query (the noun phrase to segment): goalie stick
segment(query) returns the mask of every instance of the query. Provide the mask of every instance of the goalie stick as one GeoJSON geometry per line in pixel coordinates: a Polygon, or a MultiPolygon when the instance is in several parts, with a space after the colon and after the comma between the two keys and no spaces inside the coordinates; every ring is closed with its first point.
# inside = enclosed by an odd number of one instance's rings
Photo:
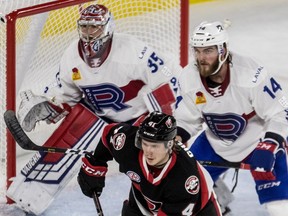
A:
{"type": "MultiPolygon", "coordinates": [[[[21,127],[17,118],[16,117],[15,112],[12,110],[7,110],[4,114],[4,120],[8,129],[13,137],[20,147],[26,150],[31,150],[52,153],[57,153],[72,154],[81,155],[90,154],[93,152],[84,150],[78,149],[60,148],[54,147],[40,146],[34,143],[27,135],[21,127]]],[[[198,161],[201,165],[206,166],[212,166],[216,167],[229,168],[244,169],[249,170],[251,165],[243,163],[239,162],[230,162],[226,161],[224,162],[202,161],[198,161]]]]}
{"type": "MultiPolygon", "coordinates": [[[[55,153],[74,154],[81,155],[89,153],[93,153],[88,151],[75,149],[68,149],[51,147],[39,146],[34,143],[27,135],[21,127],[17,118],[16,117],[15,112],[11,110],[7,110],[4,114],[4,120],[8,129],[15,140],[19,145],[21,147],[24,149],[29,150],[39,151],[51,153],[55,153]]],[[[94,191],[93,196],[94,203],[97,211],[98,216],[104,216],[102,208],[99,199],[94,191]]]]}
{"type": "Polygon", "coordinates": [[[37,151],[52,153],[58,153],[71,154],[80,155],[89,154],[93,152],[79,149],[75,149],[61,148],[44,146],[40,146],[34,143],[23,130],[17,118],[16,117],[15,112],[11,110],[7,110],[4,114],[4,120],[8,129],[16,142],[17,142],[20,147],[26,150],[30,150],[37,151]]]}

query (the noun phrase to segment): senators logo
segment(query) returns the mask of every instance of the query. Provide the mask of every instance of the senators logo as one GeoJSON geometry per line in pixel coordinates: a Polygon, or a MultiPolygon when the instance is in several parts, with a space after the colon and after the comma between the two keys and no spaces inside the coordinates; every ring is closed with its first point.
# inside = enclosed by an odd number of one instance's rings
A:
{"type": "Polygon", "coordinates": [[[114,136],[113,137],[113,146],[115,150],[121,150],[123,147],[125,143],[126,137],[127,136],[123,133],[119,133],[114,136]]]}
{"type": "Polygon", "coordinates": [[[190,176],[186,181],[185,184],[185,188],[187,192],[193,195],[197,194],[199,192],[200,188],[200,183],[198,177],[194,176],[190,176]]]}

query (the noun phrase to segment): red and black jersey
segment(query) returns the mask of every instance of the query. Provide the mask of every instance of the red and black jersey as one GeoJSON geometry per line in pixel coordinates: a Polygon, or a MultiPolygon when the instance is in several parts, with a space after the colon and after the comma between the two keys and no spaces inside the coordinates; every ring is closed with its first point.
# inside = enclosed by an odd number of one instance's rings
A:
{"type": "Polygon", "coordinates": [[[135,139],[138,127],[121,123],[119,124],[111,124],[105,127],[102,138],[97,147],[94,154],[95,158],[101,165],[114,158],[119,165],[119,171],[127,175],[130,179],[132,183],[132,191],[137,204],[143,215],[150,215],[154,214],[161,215],[192,215],[201,210],[207,203],[211,196],[213,183],[206,171],[198,164],[192,154],[184,147],[179,146],[179,150],[173,152],[170,158],[162,170],[158,171],[156,176],[152,175],[154,170],[149,169],[144,157],[143,151],[135,146],[135,139]]]}

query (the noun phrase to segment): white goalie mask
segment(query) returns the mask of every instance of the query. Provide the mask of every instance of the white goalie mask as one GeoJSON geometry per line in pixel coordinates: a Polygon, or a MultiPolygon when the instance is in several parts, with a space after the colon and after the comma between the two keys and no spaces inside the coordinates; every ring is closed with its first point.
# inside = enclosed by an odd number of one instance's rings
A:
{"type": "Polygon", "coordinates": [[[202,22],[194,31],[190,40],[190,45],[193,47],[207,47],[216,45],[217,47],[219,56],[218,57],[219,64],[217,69],[210,75],[212,75],[216,74],[220,69],[223,64],[226,60],[229,54],[228,45],[228,34],[226,30],[224,25],[220,22],[211,22],[213,23],[206,22],[202,22]],[[226,53],[224,52],[224,48],[226,48],[226,53]]]}
{"type": "Polygon", "coordinates": [[[83,56],[83,60],[91,67],[95,67],[99,66],[106,57],[107,57],[108,53],[107,49],[109,49],[110,42],[112,38],[114,30],[114,22],[112,14],[108,10],[105,6],[96,4],[98,5],[91,5],[83,10],[79,19],[77,22],[77,26],[80,39],[80,47],[83,56]]]}

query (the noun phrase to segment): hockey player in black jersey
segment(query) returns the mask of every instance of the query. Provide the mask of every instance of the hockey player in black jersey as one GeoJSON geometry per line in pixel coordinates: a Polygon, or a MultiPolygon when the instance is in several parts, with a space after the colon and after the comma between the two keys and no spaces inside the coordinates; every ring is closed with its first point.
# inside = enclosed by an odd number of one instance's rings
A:
{"type": "Polygon", "coordinates": [[[102,139],[98,144],[93,155],[86,155],[83,159],[83,164],[78,176],[78,181],[82,191],[85,195],[91,197],[95,191],[99,197],[105,184],[105,175],[107,171],[107,161],[114,159],[119,163],[119,171],[127,175],[131,181],[131,188],[128,200],[124,201],[122,211],[122,216],[135,216],[148,215],[166,216],[181,215],[186,216],[190,215],[205,216],[220,216],[221,212],[213,191],[213,185],[212,180],[209,175],[205,170],[195,159],[190,151],[183,145],[174,140],[177,132],[175,117],[158,112],[153,112],[146,117],[139,127],[129,125],[122,123],[107,125],[104,129],[102,139]]]}

